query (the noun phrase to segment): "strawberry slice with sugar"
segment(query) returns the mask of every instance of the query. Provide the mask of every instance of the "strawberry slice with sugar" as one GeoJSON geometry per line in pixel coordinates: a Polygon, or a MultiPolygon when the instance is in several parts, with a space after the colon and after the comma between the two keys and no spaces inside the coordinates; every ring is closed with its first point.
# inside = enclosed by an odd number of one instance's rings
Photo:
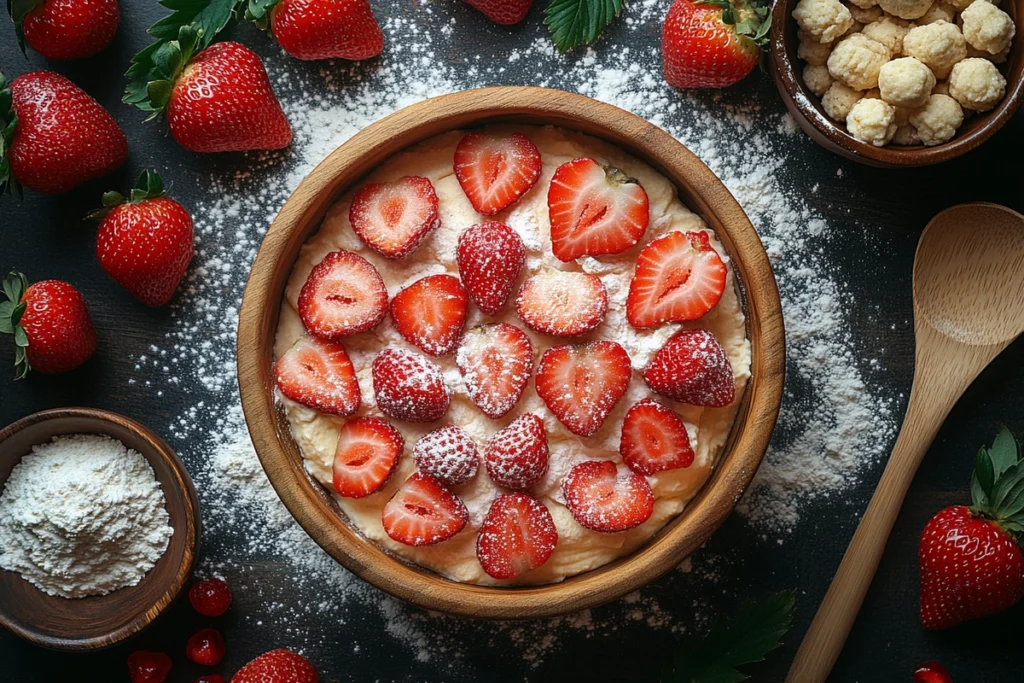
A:
{"type": "Polygon", "coordinates": [[[446,486],[458,486],[471,480],[477,473],[480,459],[475,443],[464,430],[455,425],[446,425],[423,436],[416,444],[413,454],[418,470],[426,474],[432,476],[446,486]]]}
{"type": "Polygon", "coordinates": [[[559,166],[554,173],[548,192],[548,202],[553,253],[559,260],[567,262],[582,256],[620,253],[635,245],[644,235],[650,220],[648,196],[637,180],[627,176],[619,169],[603,166],[593,159],[579,158],[559,166]]]}
{"type": "Polygon", "coordinates": [[[300,293],[297,306],[299,315],[307,329],[320,338],[336,341],[341,338],[371,329],[380,323],[387,313],[387,292],[383,281],[375,267],[358,254],[342,250],[327,254],[312,270],[300,293]]]}
{"type": "Polygon", "coordinates": [[[455,357],[471,400],[490,418],[497,419],[508,413],[520,399],[532,374],[533,357],[533,347],[526,333],[509,323],[492,323],[470,329],[463,337],[455,357]]]}
{"type": "Polygon", "coordinates": [[[447,489],[436,479],[421,472],[416,472],[410,476],[385,506],[382,513],[382,523],[385,531],[394,541],[411,546],[425,546],[440,543],[452,537],[464,528],[469,518],[468,510],[462,501],[447,489]]]}
{"type": "Polygon", "coordinates": [[[645,475],[651,475],[667,470],[690,467],[695,457],[685,424],[677,414],[665,406],[651,399],[644,399],[632,406],[625,416],[622,427],[619,451],[624,463],[635,472],[645,475]]]}
{"type": "Polygon", "coordinates": [[[451,353],[458,343],[466,320],[468,301],[467,293],[458,278],[444,273],[421,278],[395,295],[390,304],[391,316],[397,330],[405,339],[431,356],[442,356],[451,353]]]}
{"type": "Polygon", "coordinates": [[[507,136],[479,133],[468,133],[459,143],[454,154],[454,172],[464,192],[477,212],[486,215],[495,215],[514,203],[534,186],[541,173],[541,155],[534,143],[524,135],[516,133],[507,136]]]}
{"type": "Polygon", "coordinates": [[[524,493],[517,492],[500,496],[492,504],[481,526],[477,542],[477,556],[483,569],[493,578],[506,580],[516,578],[543,565],[551,556],[557,544],[558,536],[551,514],[543,503],[524,493]]]}
{"type": "Polygon", "coordinates": [[[613,461],[586,461],[575,465],[563,481],[563,493],[567,507],[575,520],[589,530],[608,533],[624,531],[637,526],[648,520],[653,513],[654,497],[651,487],[644,477],[626,468],[619,468],[613,461]]]}
{"type": "Polygon", "coordinates": [[[608,308],[607,289],[598,277],[590,273],[546,269],[524,281],[520,289],[516,303],[517,312],[522,321],[531,329],[537,332],[554,336],[575,336],[588,332],[600,324],[608,308]]]}
{"type": "Polygon", "coordinates": [[[400,460],[404,447],[404,439],[400,432],[384,419],[371,416],[364,416],[347,421],[340,430],[333,466],[333,483],[335,491],[343,497],[363,498],[383,489],[391,478],[400,460]]]}
{"type": "Polygon", "coordinates": [[[536,378],[536,391],[548,407],[569,431],[579,436],[590,436],[597,431],[629,386],[631,374],[631,364],[627,353],[619,344],[609,341],[597,341],[584,344],[553,347],[541,356],[536,378]]]}
{"type": "Polygon", "coordinates": [[[684,329],[675,334],[651,359],[643,374],[645,381],[652,390],[671,399],[698,406],[721,407],[733,403],[735,391],[735,381],[731,364],[724,350],[712,333],[699,329],[684,329]]]}
{"type": "Polygon", "coordinates": [[[543,476],[547,470],[549,453],[548,443],[543,421],[537,415],[527,413],[521,416],[504,428],[496,433],[488,440],[485,450],[485,466],[489,476],[497,485],[516,490],[526,490],[534,486],[543,476]]]}
{"type": "Polygon", "coordinates": [[[324,341],[309,335],[304,335],[278,359],[275,365],[275,376],[277,385],[282,394],[292,400],[319,411],[343,416],[353,414],[360,407],[361,395],[354,368],[344,347],[339,343],[324,341]]]}
{"type": "Polygon", "coordinates": [[[383,349],[373,362],[371,372],[377,406],[383,413],[395,419],[411,422],[428,422],[439,420],[446,412],[450,403],[450,395],[439,366],[416,353],[397,349],[383,349]]]}
{"type": "Polygon", "coordinates": [[[495,315],[503,309],[512,291],[525,262],[525,246],[517,233],[505,224],[496,221],[471,226],[459,236],[457,251],[457,261],[460,274],[471,299],[481,311],[489,315],[495,315]]]}
{"type": "Polygon", "coordinates": [[[403,259],[415,250],[426,237],[440,225],[437,194],[430,180],[419,176],[405,176],[391,182],[367,184],[355,192],[350,208],[349,217],[354,232],[368,247],[389,259],[403,259]]]}
{"type": "Polygon", "coordinates": [[[681,322],[699,319],[717,305],[726,289],[727,268],[719,254],[711,245],[707,232],[692,232],[686,233],[675,231],[662,236],[650,242],[640,253],[627,299],[627,319],[632,326],[638,328],[652,327],[668,322],[681,322]]]}

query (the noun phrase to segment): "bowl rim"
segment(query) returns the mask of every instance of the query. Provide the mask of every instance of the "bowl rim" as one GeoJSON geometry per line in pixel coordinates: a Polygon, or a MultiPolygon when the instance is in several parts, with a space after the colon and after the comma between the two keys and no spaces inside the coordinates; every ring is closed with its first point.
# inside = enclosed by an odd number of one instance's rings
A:
{"type": "Polygon", "coordinates": [[[326,552],[362,579],[393,596],[431,610],[478,618],[516,619],[552,617],[593,607],[621,597],[672,569],[707,540],[730,513],[756,471],[767,448],[781,402],[785,361],[783,321],[778,290],[767,254],[750,221],[721,181],[688,149],[664,131],[634,114],[577,94],[530,86],[503,86],[463,91],[426,100],[405,108],[365,128],[336,149],[310,173],[288,199],[268,231],[253,264],[240,311],[237,356],[239,385],[245,418],[257,453],[274,489],[297,521],[326,552]],[[309,477],[274,400],[272,373],[273,342],[285,286],[299,249],[318,228],[328,206],[382,161],[407,147],[447,131],[511,120],[521,123],[557,125],[605,139],[646,162],[671,179],[683,201],[717,231],[735,263],[746,293],[748,333],[752,349],[752,375],[731,436],[710,479],[685,509],[635,552],[601,567],[552,584],[499,587],[456,582],[401,559],[359,534],[330,503],[325,489],[309,477]]]}

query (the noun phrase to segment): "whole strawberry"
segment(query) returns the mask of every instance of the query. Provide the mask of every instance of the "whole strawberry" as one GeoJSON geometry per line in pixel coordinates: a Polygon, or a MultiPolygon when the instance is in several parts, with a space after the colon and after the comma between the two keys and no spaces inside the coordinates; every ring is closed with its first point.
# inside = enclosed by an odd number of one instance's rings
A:
{"type": "Polygon", "coordinates": [[[53,374],[68,371],[84,363],[96,350],[96,334],[82,295],[75,287],[66,282],[54,280],[41,281],[30,286],[25,276],[17,272],[10,272],[3,281],[3,292],[7,300],[0,302],[0,333],[13,334],[16,348],[15,357],[16,379],[24,378],[32,368],[42,373],[53,374]]]}
{"type": "Polygon", "coordinates": [[[466,0],[466,2],[480,11],[492,21],[499,24],[512,25],[522,20],[531,8],[534,0],[466,0]]]}
{"type": "Polygon", "coordinates": [[[91,215],[101,219],[97,236],[97,255],[103,269],[134,296],[149,306],[162,306],[171,299],[186,271],[193,254],[193,222],[189,213],[177,202],[165,196],[164,184],[155,172],[144,171],[127,199],[117,192],[106,192],[103,197],[103,208],[91,215]]]}
{"type": "Polygon", "coordinates": [[[384,37],[367,0],[254,0],[249,3],[247,16],[256,20],[259,25],[267,24],[279,45],[290,55],[303,60],[315,60],[333,58],[360,60],[372,58],[383,50],[384,37]]]}
{"type": "Polygon", "coordinates": [[[248,663],[231,678],[231,683],[318,683],[319,677],[317,672],[310,662],[300,655],[285,649],[277,649],[263,654],[248,663]]]}
{"type": "Polygon", "coordinates": [[[42,56],[51,60],[68,60],[89,57],[103,50],[112,40],[116,34],[119,20],[119,11],[117,0],[8,0],[8,9],[15,26],[22,49],[26,43],[42,56]]]}
{"type": "Polygon", "coordinates": [[[63,193],[88,180],[106,175],[121,165],[127,158],[128,150],[126,138],[117,123],[99,103],[63,76],[48,71],[37,71],[21,75],[9,84],[0,73],[0,189],[19,197],[21,186],[43,193],[63,193]]]}
{"type": "Polygon", "coordinates": [[[1024,462],[1020,458],[1019,447],[1011,434],[1004,428],[990,449],[982,448],[977,455],[971,487],[973,506],[949,506],[934,516],[923,529],[919,547],[920,583],[921,590],[920,619],[926,629],[942,629],[1008,609],[1024,597],[1024,564],[1019,539],[1024,530],[1024,462]]]}
{"type": "Polygon", "coordinates": [[[765,44],[771,18],[766,7],[751,5],[748,0],[708,0],[702,3],[691,0],[677,0],[670,9],[663,28],[662,45],[665,79],[671,85],[678,88],[719,88],[734,84],[748,75],[759,61],[761,46],[765,44]]]}

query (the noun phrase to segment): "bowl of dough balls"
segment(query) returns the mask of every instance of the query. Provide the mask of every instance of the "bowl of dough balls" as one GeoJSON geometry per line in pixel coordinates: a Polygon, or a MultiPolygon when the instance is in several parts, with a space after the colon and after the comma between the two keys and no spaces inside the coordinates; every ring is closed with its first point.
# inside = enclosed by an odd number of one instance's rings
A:
{"type": "Polygon", "coordinates": [[[884,167],[922,166],[952,159],[983,143],[1010,119],[1020,104],[1024,90],[1024,52],[1018,25],[1024,12],[1024,0],[779,0],[773,10],[771,57],[773,78],[789,110],[804,131],[829,150],[865,164],[884,167]]]}

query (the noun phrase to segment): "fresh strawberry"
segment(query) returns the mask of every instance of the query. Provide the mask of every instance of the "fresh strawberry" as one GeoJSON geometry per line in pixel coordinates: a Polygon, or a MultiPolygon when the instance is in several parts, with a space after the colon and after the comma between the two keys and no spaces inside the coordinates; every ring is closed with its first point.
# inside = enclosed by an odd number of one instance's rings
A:
{"type": "Polygon", "coordinates": [[[489,476],[497,485],[516,490],[527,490],[533,487],[547,471],[549,452],[547,437],[543,421],[536,415],[528,413],[519,417],[503,429],[494,434],[488,441],[485,450],[485,466],[489,476]]]}
{"type": "Polygon", "coordinates": [[[220,632],[213,628],[204,628],[193,634],[186,643],[186,655],[188,659],[197,664],[204,666],[216,666],[224,657],[226,648],[224,639],[220,632]]]}
{"type": "Polygon", "coordinates": [[[306,328],[315,335],[324,339],[335,340],[374,328],[385,318],[388,306],[387,291],[381,276],[374,266],[361,256],[352,252],[341,250],[328,254],[313,268],[298,297],[298,312],[306,328]]]}
{"type": "Polygon", "coordinates": [[[624,463],[631,469],[643,475],[652,475],[662,471],[688,467],[693,463],[695,456],[691,446],[686,426],[676,413],[652,399],[644,399],[632,406],[625,416],[622,427],[619,451],[624,463]]]}
{"type": "Polygon", "coordinates": [[[385,414],[395,419],[411,422],[431,422],[443,417],[450,403],[450,393],[444,382],[441,370],[436,364],[415,353],[403,350],[387,348],[382,351],[373,362],[371,371],[377,406],[385,414]]]}
{"type": "Polygon", "coordinates": [[[748,75],[760,59],[760,48],[766,44],[770,21],[767,5],[754,6],[743,0],[722,0],[714,2],[696,2],[692,0],[676,0],[669,10],[663,27],[662,46],[665,80],[676,88],[720,88],[734,84],[748,75]]]}
{"type": "Polygon", "coordinates": [[[12,334],[15,342],[16,379],[24,378],[31,369],[50,374],[65,372],[82,364],[95,352],[97,337],[83,297],[75,287],[66,282],[54,280],[41,281],[29,286],[25,275],[12,271],[3,281],[3,292],[9,300],[0,302],[0,333],[12,334]]]}
{"type": "Polygon", "coordinates": [[[520,399],[532,374],[533,358],[533,348],[529,338],[522,330],[508,323],[492,323],[470,329],[463,337],[456,355],[456,362],[464,380],[469,397],[489,418],[497,419],[508,413],[520,399]]]}
{"type": "Polygon", "coordinates": [[[596,432],[630,385],[631,365],[627,352],[618,344],[610,341],[597,341],[585,344],[554,347],[542,354],[536,378],[536,391],[548,407],[569,431],[579,436],[590,436],[596,432]]]}
{"type": "Polygon", "coordinates": [[[731,364],[724,350],[711,332],[699,329],[683,329],[670,338],[649,362],[643,373],[644,380],[652,390],[671,399],[698,406],[717,407],[726,406],[734,400],[735,380],[731,364]]]}
{"type": "Polygon", "coordinates": [[[125,162],[128,152],[127,140],[118,124],[98,102],[65,77],[48,71],[36,71],[21,75],[8,85],[4,76],[0,73],[0,191],[19,196],[21,186],[43,193],[64,193],[86,181],[107,175],[125,162]]]}
{"type": "Polygon", "coordinates": [[[440,225],[437,194],[430,180],[419,176],[405,176],[387,183],[372,183],[359,188],[356,192],[351,203],[349,217],[354,232],[368,247],[390,259],[403,259],[414,251],[426,237],[440,225]]]}
{"type": "Polygon", "coordinates": [[[626,302],[627,318],[632,326],[638,328],[652,327],[668,322],[692,321],[702,317],[718,304],[726,287],[727,267],[710,243],[706,232],[685,233],[676,231],[662,236],[650,242],[640,253],[626,302]]]}
{"type": "Polygon", "coordinates": [[[461,500],[434,478],[421,472],[417,472],[410,476],[383,509],[382,522],[385,532],[395,541],[411,546],[423,546],[437,544],[452,537],[464,528],[469,518],[467,509],[461,500]]]}
{"type": "Polygon", "coordinates": [[[480,460],[475,443],[464,430],[455,425],[446,425],[425,435],[417,442],[413,454],[417,467],[423,473],[433,477],[446,486],[458,486],[471,480],[477,473],[480,460]]]}
{"type": "Polygon", "coordinates": [[[603,166],[591,158],[577,158],[558,167],[552,178],[547,198],[551,228],[552,250],[557,259],[566,262],[587,255],[593,256],[619,253],[635,245],[644,235],[650,220],[648,196],[637,180],[627,176],[619,169],[603,166]]]}
{"type": "Polygon", "coordinates": [[[165,652],[141,651],[133,651],[128,657],[127,664],[131,683],[164,683],[172,668],[172,660],[165,652]]]}
{"type": "Polygon", "coordinates": [[[277,385],[282,394],[292,400],[325,413],[344,416],[354,413],[360,407],[361,395],[354,368],[342,343],[325,341],[310,335],[304,335],[278,359],[275,365],[275,376],[277,385]]]}
{"type": "Polygon", "coordinates": [[[533,0],[466,0],[466,2],[480,11],[493,22],[504,25],[514,25],[523,19],[533,4],[533,0]]]}
{"type": "MultiPolygon", "coordinates": [[[[294,57],[304,60],[339,58],[350,60],[364,60],[374,57],[382,51],[384,44],[384,37],[367,0],[280,0],[269,10],[269,26],[274,38],[285,51],[294,57]]],[[[260,3],[249,3],[249,8],[260,7],[260,3]]],[[[264,16],[261,12],[252,18],[260,19],[264,16]]]]}
{"type": "Polygon", "coordinates": [[[500,312],[506,304],[525,261],[525,247],[519,235],[505,224],[496,222],[490,222],[469,227],[459,237],[457,251],[457,261],[460,274],[471,299],[481,311],[489,315],[494,315],[500,312]]]}
{"type": "Polygon", "coordinates": [[[608,307],[608,300],[605,286],[597,276],[589,273],[569,271],[546,268],[525,281],[519,291],[516,302],[517,313],[526,326],[537,332],[554,336],[576,336],[587,332],[597,327],[603,319],[608,307]]]}
{"type": "Polygon", "coordinates": [[[543,503],[526,494],[517,492],[500,496],[492,504],[481,526],[477,542],[477,557],[486,573],[496,579],[513,579],[541,566],[551,557],[559,538],[551,514],[543,503]]]}
{"type": "Polygon", "coordinates": [[[398,332],[408,341],[431,356],[442,356],[450,354],[458,345],[467,315],[468,297],[465,289],[457,277],[446,274],[438,274],[421,278],[395,295],[390,304],[391,317],[398,332]]]}
{"type": "Polygon", "coordinates": [[[222,615],[229,609],[232,601],[232,594],[229,587],[225,581],[215,577],[197,581],[190,589],[188,594],[189,600],[195,610],[204,616],[215,617],[222,615]]]}
{"type": "Polygon", "coordinates": [[[534,186],[541,173],[541,155],[534,143],[524,135],[516,133],[507,136],[479,133],[468,133],[459,143],[454,154],[454,172],[463,190],[476,211],[485,215],[495,215],[514,203],[534,186]]]}
{"type": "Polygon", "coordinates": [[[348,420],[340,429],[333,466],[333,487],[340,496],[351,498],[363,498],[384,488],[396,469],[404,450],[404,439],[400,432],[384,419],[371,416],[366,416],[348,420]]]}
{"type": "Polygon", "coordinates": [[[97,236],[97,256],[103,269],[134,296],[149,306],[160,306],[169,302],[183,277],[193,254],[193,223],[190,214],[177,202],[165,196],[164,184],[155,172],[144,171],[127,199],[115,191],[103,194],[103,209],[90,215],[101,219],[97,236]]]}
{"type": "Polygon", "coordinates": [[[119,11],[117,0],[9,0],[8,9],[15,26],[23,50],[25,42],[41,55],[49,60],[69,60],[89,57],[103,50],[112,40],[116,34],[119,20],[119,11]]]}
{"type": "Polygon", "coordinates": [[[319,683],[318,673],[311,663],[303,657],[293,652],[283,649],[277,649],[258,656],[243,667],[231,679],[231,683],[319,683]]]}
{"type": "Polygon", "coordinates": [[[944,666],[940,663],[936,661],[925,661],[914,673],[912,683],[953,683],[952,678],[944,666]]]}
{"type": "Polygon", "coordinates": [[[584,527],[599,532],[619,532],[638,526],[649,519],[653,513],[654,497],[651,487],[644,477],[626,468],[619,468],[613,461],[584,461],[573,467],[563,482],[563,493],[567,507],[575,520],[584,527]]]}

